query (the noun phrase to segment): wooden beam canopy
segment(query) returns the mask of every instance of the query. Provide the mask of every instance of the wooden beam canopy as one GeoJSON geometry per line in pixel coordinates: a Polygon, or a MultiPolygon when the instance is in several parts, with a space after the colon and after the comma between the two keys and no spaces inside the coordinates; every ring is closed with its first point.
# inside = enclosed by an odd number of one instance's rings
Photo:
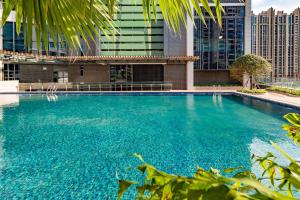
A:
{"type": "Polygon", "coordinates": [[[34,54],[26,53],[22,53],[0,50],[0,61],[7,64],[11,63],[18,64],[58,64],[58,65],[62,64],[66,65],[75,64],[98,64],[103,65],[112,64],[133,64],[131,63],[138,64],[180,64],[189,62],[193,62],[199,60],[199,56],[51,56],[34,54]]]}

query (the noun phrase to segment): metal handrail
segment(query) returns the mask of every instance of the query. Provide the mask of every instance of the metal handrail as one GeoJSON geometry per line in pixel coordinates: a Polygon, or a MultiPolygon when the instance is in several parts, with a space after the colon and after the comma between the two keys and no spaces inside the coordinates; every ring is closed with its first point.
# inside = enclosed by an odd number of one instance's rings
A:
{"type": "Polygon", "coordinates": [[[277,86],[286,88],[295,89],[300,89],[300,78],[273,78],[267,77],[265,78],[264,78],[259,81],[260,85],[271,86],[277,86]]]}
{"type": "Polygon", "coordinates": [[[73,82],[71,83],[20,83],[23,87],[21,88],[25,88],[24,91],[44,91],[44,90],[48,85],[46,92],[49,93],[53,93],[59,90],[60,91],[163,91],[172,90],[173,84],[172,82],[138,82],[122,83],[124,82],[117,83],[105,82],[97,83],[93,83],[73,82]]]}

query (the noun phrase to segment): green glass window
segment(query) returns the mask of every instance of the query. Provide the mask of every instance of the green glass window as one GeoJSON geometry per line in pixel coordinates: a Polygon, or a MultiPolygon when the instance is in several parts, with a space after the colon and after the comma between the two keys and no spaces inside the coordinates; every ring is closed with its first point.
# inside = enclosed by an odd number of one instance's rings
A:
{"type": "Polygon", "coordinates": [[[117,26],[117,30],[115,34],[112,34],[110,39],[106,38],[103,34],[101,45],[101,55],[110,56],[131,56],[146,56],[163,55],[164,49],[164,23],[163,18],[161,12],[158,11],[157,16],[156,22],[153,21],[149,22],[144,22],[143,8],[142,10],[141,0],[134,2],[127,0],[120,0],[119,5],[120,9],[114,18],[117,26]]]}

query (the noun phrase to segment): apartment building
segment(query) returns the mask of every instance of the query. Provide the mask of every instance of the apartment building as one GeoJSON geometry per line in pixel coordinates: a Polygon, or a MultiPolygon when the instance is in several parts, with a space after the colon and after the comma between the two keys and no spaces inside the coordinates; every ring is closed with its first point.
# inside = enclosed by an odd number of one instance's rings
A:
{"type": "Polygon", "coordinates": [[[300,49],[299,40],[299,7],[293,13],[289,14],[282,11],[275,11],[272,7],[266,11],[261,12],[260,14],[256,15],[252,12],[252,53],[263,57],[269,61],[272,65],[272,78],[294,78],[299,77],[299,47],[300,49]]]}

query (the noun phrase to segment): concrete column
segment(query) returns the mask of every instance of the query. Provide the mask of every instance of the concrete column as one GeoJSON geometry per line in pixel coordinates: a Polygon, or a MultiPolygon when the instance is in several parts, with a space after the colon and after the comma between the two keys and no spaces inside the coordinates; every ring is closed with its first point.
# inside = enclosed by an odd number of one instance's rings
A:
{"type": "MultiPolygon", "coordinates": [[[[186,54],[188,56],[193,56],[194,54],[194,28],[192,19],[188,16],[187,17],[187,25],[186,32],[187,30],[186,39],[186,49],[187,47],[186,54]]],[[[194,63],[192,62],[188,62],[186,66],[186,72],[187,90],[193,90],[194,88],[194,63]]],[[[194,13],[193,14],[194,16],[194,13]]]]}
{"type": "Polygon", "coordinates": [[[186,69],[187,71],[186,75],[187,77],[186,76],[187,86],[187,90],[193,90],[194,88],[194,63],[192,62],[188,62],[186,65],[186,69]]]}
{"type": "Polygon", "coordinates": [[[3,72],[4,68],[4,65],[2,61],[0,61],[0,81],[3,81],[4,80],[4,76],[3,72]]]}

